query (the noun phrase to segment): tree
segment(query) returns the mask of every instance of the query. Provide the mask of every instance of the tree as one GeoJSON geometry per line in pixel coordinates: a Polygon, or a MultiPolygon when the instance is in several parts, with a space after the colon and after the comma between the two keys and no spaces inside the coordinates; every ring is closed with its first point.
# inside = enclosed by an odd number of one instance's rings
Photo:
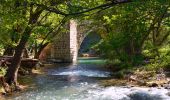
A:
{"type": "MultiPolygon", "coordinates": [[[[88,14],[90,11],[94,11],[98,9],[101,10],[109,8],[115,5],[131,2],[131,0],[124,0],[118,1],[120,0],[110,1],[106,3],[105,4],[106,1],[104,0],[92,1],[91,0],[87,1],[82,1],[79,3],[77,3],[77,0],[67,1],[68,0],[58,1],[60,0],[52,1],[45,0],[43,1],[34,1],[34,2],[31,0],[11,0],[7,1],[3,1],[1,4],[1,7],[4,8],[11,9],[6,12],[11,13],[14,15],[20,15],[23,17],[19,18],[18,19],[18,20],[24,23],[22,28],[23,30],[24,31],[20,32],[21,36],[18,43],[17,43],[13,60],[10,67],[8,68],[6,76],[6,82],[11,85],[12,84],[14,84],[16,86],[18,85],[17,80],[17,76],[18,70],[20,66],[22,55],[25,47],[33,31],[39,24],[42,20],[40,19],[43,19],[44,13],[51,12],[56,14],[59,16],[69,16],[78,15],[86,13],[88,14]],[[91,4],[93,5],[89,5],[89,2],[93,3],[91,4]],[[73,8],[75,9],[73,10],[69,10],[73,8]],[[9,11],[12,9],[12,12],[9,11]],[[100,6],[95,6],[98,5],[100,6]]],[[[22,24],[18,25],[21,26],[22,26],[22,24]]],[[[13,17],[12,15],[11,18],[13,17]]]]}
{"type": "MultiPolygon", "coordinates": [[[[143,56],[142,51],[146,43],[145,42],[149,40],[152,35],[150,34],[153,34],[157,36],[157,42],[163,41],[167,38],[169,34],[167,28],[166,31],[164,30],[159,29],[160,27],[165,28],[165,23],[168,23],[168,16],[164,16],[167,15],[167,11],[169,8],[169,1],[164,1],[154,0],[154,1],[136,2],[131,3],[127,5],[120,6],[116,6],[112,9],[108,9],[103,15],[97,15],[102,17],[99,17],[104,20],[99,20],[103,23],[103,29],[107,34],[105,35],[101,45],[100,45],[102,49],[101,50],[109,60],[114,61],[115,59],[119,59],[123,64],[137,65],[143,62],[143,56]],[[163,25],[162,21],[166,21],[163,25]],[[112,10],[115,9],[117,10],[112,10]]],[[[156,42],[155,38],[154,41],[156,42]]]]}

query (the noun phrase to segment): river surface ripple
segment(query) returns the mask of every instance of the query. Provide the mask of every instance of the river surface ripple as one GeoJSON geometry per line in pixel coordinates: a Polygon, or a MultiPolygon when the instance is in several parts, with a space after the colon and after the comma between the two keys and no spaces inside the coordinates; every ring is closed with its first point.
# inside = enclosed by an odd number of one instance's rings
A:
{"type": "Polygon", "coordinates": [[[147,88],[135,87],[119,86],[103,87],[99,85],[99,81],[105,79],[111,78],[110,73],[112,73],[102,67],[104,65],[100,62],[103,62],[103,60],[97,59],[80,59],[78,64],[72,65],[60,64],[62,65],[55,65],[61,67],[54,67],[49,69],[47,75],[39,75],[35,77],[37,87],[33,89],[29,89],[29,90],[16,96],[14,96],[7,99],[12,100],[170,100],[170,96],[168,96],[168,94],[170,95],[170,90],[162,88],[147,88]]]}

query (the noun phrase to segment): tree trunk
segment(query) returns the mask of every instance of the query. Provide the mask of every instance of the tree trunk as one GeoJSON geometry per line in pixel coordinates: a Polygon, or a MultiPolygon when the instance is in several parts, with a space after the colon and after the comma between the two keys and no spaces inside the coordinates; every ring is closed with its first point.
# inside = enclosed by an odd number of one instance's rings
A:
{"type": "Polygon", "coordinates": [[[6,82],[11,85],[12,84],[16,85],[17,87],[17,75],[19,67],[20,67],[21,59],[25,46],[30,36],[32,29],[31,30],[30,26],[27,26],[18,45],[16,48],[14,56],[10,66],[7,71],[7,74],[5,75],[6,79],[6,82]]]}
{"type": "Polygon", "coordinates": [[[35,12],[33,12],[33,6],[31,6],[30,12],[30,16],[28,24],[26,28],[25,29],[24,33],[23,33],[20,41],[16,48],[14,56],[10,66],[7,71],[6,76],[5,74],[6,80],[6,81],[9,85],[14,84],[16,86],[18,85],[17,80],[18,70],[20,66],[21,60],[21,58],[23,54],[26,44],[31,34],[31,32],[33,28],[32,28],[35,23],[37,23],[37,21],[39,17],[43,10],[44,9],[40,9],[40,7],[37,7],[35,10],[35,12]]]}
{"type": "Polygon", "coordinates": [[[142,45],[138,45],[134,43],[136,42],[132,40],[133,41],[131,41],[128,43],[126,45],[124,49],[124,50],[128,57],[127,62],[132,65],[135,63],[134,60],[135,59],[137,59],[133,57],[138,57],[142,56],[142,45]]]}

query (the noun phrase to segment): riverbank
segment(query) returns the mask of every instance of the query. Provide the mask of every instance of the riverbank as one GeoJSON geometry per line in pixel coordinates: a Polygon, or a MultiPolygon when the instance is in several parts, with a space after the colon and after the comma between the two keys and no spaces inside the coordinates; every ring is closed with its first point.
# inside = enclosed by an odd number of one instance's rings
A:
{"type": "MultiPolygon", "coordinates": [[[[96,96],[95,98],[99,97],[98,96],[94,94],[98,93],[105,96],[109,95],[115,91],[116,89],[118,92],[120,87],[121,92],[125,95],[132,90],[135,92],[135,91],[142,90],[146,90],[148,94],[149,93],[151,88],[153,92],[155,88],[155,90],[160,91],[164,91],[163,94],[166,94],[168,90],[164,87],[160,85],[166,82],[163,82],[157,86],[150,86],[146,84],[142,84],[144,83],[148,83],[157,79],[159,79],[154,76],[157,76],[162,77],[157,74],[154,74],[153,72],[138,70],[134,70],[134,72],[127,70],[123,72],[125,76],[121,77],[122,73],[110,73],[112,71],[104,69],[101,65],[98,60],[94,59],[90,59],[90,63],[89,61],[85,59],[81,59],[77,65],[66,65],[62,64],[56,65],[50,64],[46,64],[42,67],[37,68],[33,70],[31,74],[26,75],[22,76],[23,75],[19,76],[19,83],[24,86],[23,90],[19,92],[15,92],[6,97],[13,98],[17,98],[13,100],[18,100],[18,98],[25,98],[28,100],[38,98],[44,100],[45,100],[50,97],[51,99],[58,98],[62,99],[66,96],[71,99],[73,95],[76,99],[75,95],[83,97],[82,98],[87,95],[91,96],[96,96]],[[116,74],[120,77],[116,79],[116,74]],[[124,94],[124,90],[127,90],[126,93],[124,94]],[[56,97],[56,92],[57,94],[58,97],[56,97]],[[154,89],[153,88],[150,87],[154,87],[154,89]]],[[[161,82],[160,80],[157,82],[161,82]]],[[[97,100],[99,99],[95,99],[93,100],[97,100]]],[[[121,94],[117,92],[116,92],[116,93],[121,94]]],[[[119,95],[114,94],[117,96],[119,95]]],[[[113,94],[112,97],[114,98],[113,94]]],[[[106,99],[101,99],[104,100],[106,99]]]]}
{"type": "Polygon", "coordinates": [[[38,75],[44,75],[46,74],[46,70],[49,66],[53,66],[50,64],[45,64],[45,66],[41,67],[37,67],[37,68],[35,67],[32,69],[24,67],[22,67],[20,68],[18,76],[19,90],[14,91],[7,93],[5,91],[3,87],[4,86],[0,86],[0,96],[1,98],[7,95],[7,96],[11,96],[11,95],[26,91],[29,89],[34,88],[35,88],[35,84],[36,86],[35,81],[36,79],[34,78],[38,75]]]}
{"type": "MultiPolygon", "coordinates": [[[[100,64],[96,63],[92,63],[92,59],[89,65],[89,63],[83,63],[88,61],[83,59],[80,64],[72,65],[68,65],[60,64],[59,66],[55,65],[53,65],[49,67],[44,67],[41,69],[45,72],[41,74],[41,71],[33,71],[37,73],[35,77],[33,78],[35,79],[34,83],[36,84],[35,88],[29,89],[25,91],[21,92],[20,92],[9,98],[13,100],[67,100],[117,100],[152,100],[156,97],[159,98],[155,100],[169,100],[168,89],[153,87],[155,88],[140,86],[134,86],[126,84],[123,84],[127,82],[122,81],[122,83],[118,83],[123,79],[117,79],[112,76],[111,71],[107,70],[100,64]],[[115,80],[116,84],[108,86],[105,86],[101,85],[101,82],[107,80],[106,84],[107,83],[112,83],[112,82],[108,80],[115,80]]],[[[96,60],[93,61],[96,62],[96,60]]]]}
{"type": "Polygon", "coordinates": [[[170,79],[169,74],[170,72],[168,71],[164,72],[164,71],[161,72],[149,71],[138,69],[134,69],[136,70],[126,70],[117,72],[113,72],[113,75],[111,76],[115,77],[113,79],[103,80],[101,81],[101,85],[106,87],[111,86],[119,86],[136,87],[156,87],[161,88],[170,89],[170,79]]]}
{"type": "MultiPolygon", "coordinates": [[[[170,73],[169,71],[167,72],[162,72],[148,71],[141,69],[136,69],[134,70],[127,70],[122,73],[123,72],[117,72],[117,73],[110,75],[113,77],[112,79],[102,80],[100,84],[101,85],[105,87],[112,86],[119,86],[136,87],[158,87],[158,88],[162,87],[166,89],[170,89],[170,78],[168,73],[170,73]],[[122,75],[123,74],[125,75],[122,75]]],[[[52,64],[44,64],[44,67],[39,68],[37,69],[33,69],[31,74],[27,76],[26,77],[28,78],[22,77],[20,78],[19,82],[25,86],[28,87],[29,84],[30,86],[33,82],[31,77],[35,77],[35,75],[43,75],[47,74],[48,69],[52,68],[55,66],[52,64]],[[31,80],[31,82],[28,81],[31,80]]],[[[83,63],[85,62],[80,62],[83,63]]]]}

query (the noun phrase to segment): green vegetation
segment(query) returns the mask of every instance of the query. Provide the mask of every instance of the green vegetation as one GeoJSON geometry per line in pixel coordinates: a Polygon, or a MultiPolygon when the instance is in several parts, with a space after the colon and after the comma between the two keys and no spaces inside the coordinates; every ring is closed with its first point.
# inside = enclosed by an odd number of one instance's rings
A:
{"type": "Polygon", "coordinates": [[[165,0],[162,1],[158,0],[150,0],[152,1],[139,2],[135,2],[121,6],[116,6],[111,9],[108,10],[101,16],[102,20],[103,18],[102,23],[104,23],[104,29],[107,34],[103,39],[96,47],[103,55],[108,61],[110,63],[115,67],[118,64],[119,67],[128,68],[133,68],[134,66],[138,66],[145,65],[146,69],[155,70],[157,70],[161,68],[168,67],[170,66],[169,62],[170,52],[169,44],[170,34],[170,28],[169,23],[170,19],[169,15],[170,9],[169,4],[170,6],[170,2],[165,0]]]}
{"type": "Polygon", "coordinates": [[[0,77],[1,77],[5,76],[6,72],[6,68],[4,68],[0,67],[0,77]]]}
{"type": "Polygon", "coordinates": [[[31,57],[39,59],[39,57],[43,49],[50,43],[52,43],[54,38],[60,39],[59,34],[64,34],[69,30],[65,29],[70,19],[76,19],[79,23],[83,23],[83,20],[90,23],[84,26],[89,30],[93,29],[92,31],[97,33],[101,35],[102,40],[93,47],[101,56],[107,60],[108,66],[116,71],[120,71],[119,76],[123,78],[124,71],[127,69],[135,69],[141,67],[146,70],[154,70],[154,72],[158,71],[161,69],[168,70],[170,67],[170,1],[168,0],[1,0],[0,3],[0,55],[4,56],[6,55],[13,56],[13,60],[12,60],[10,65],[6,71],[0,67],[0,75],[5,75],[5,80],[7,84],[12,85],[18,86],[17,77],[21,62],[21,57],[31,57]]]}

